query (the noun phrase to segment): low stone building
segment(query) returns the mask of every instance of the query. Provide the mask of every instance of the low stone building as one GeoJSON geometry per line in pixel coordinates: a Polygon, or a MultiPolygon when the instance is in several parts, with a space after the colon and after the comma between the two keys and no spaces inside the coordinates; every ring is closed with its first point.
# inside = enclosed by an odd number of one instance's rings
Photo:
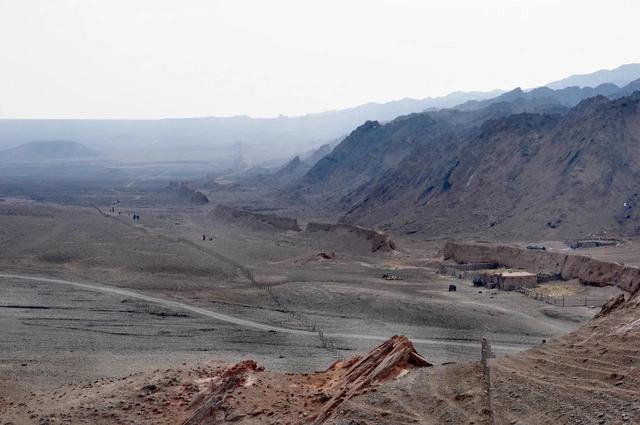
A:
{"type": "Polygon", "coordinates": [[[530,288],[535,287],[538,283],[538,275],[524,271],[500,268],[502,269],[486,270],[480,270],[475,278],[482,280],[483,286],[490,288],[494,288],[496,287],[503,290],[516,290],[522,288],[530,288]]]}
{"type": "Polygon", "coordinates": [[[538,278],[536,274],[531,273],[524,271],[505,271],[507,272],[502,272],[497,275],[498,287],[503,290],[516,290],[522,288],[530,288],[535,287],[538,283],[538,278]]]}
{"type": "Polygon", "coordinates": [[[460,279],[468,279],[474,281],[474,286],[484,286],[491,288],[499,288],[505,290],[516,290],[522,288],[532,288],[542,281],[553,280],[552,278],[557,276],[552,274],[548,277],[543,273],[542,280],[540,275],[525,271],[499,267],[494,263],[481,262],[479,263],[469,263],[457,264],[445,263],[440,266],[440,273],[456,277],[460,279]],[[480,282],[480,285],[475,285],[476,281],[480,282]]]}

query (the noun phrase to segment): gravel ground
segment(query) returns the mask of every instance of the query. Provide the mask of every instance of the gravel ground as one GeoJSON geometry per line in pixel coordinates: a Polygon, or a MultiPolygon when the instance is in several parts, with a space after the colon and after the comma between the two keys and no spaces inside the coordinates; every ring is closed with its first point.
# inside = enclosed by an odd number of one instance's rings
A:
{"type": "Polygon", "coordinates": [[[593,316],[593,309],[553,307],[514,293],[480,290],[466,282],[438,275],[433,268],[414,264],[431,264],[434,251],[432,245],[391,254],[371,254],[362,240],[350,240],[328,235],[240,228],[213,220],[207,208],[136,208],[142,219],[134,224],[125,205],[118,216],[107,217],[92,208],[27,203],[10,201],[0,209],[0,264],[0,273],[47,277],[120,288],[252,322],[289,331],[262,329],[226,321],[181,308],[129,296],[57,283],[0,278],[0,396],[28,393],[32,388],[125,375],[129,373],[213,359],[232,363],[250,358],[272,370],[297,372],[324,369],[336,359],[367,350],[396,333],[412,337],[419,352],[435,363],[478,360],[480,338],[489,337],[498,355],[521,351],[547,338],[569,332],[593,316]],[[336,252],[335,260],[317,261],[309,258],[319,252],[336,252]],[[382,273],[397,274],[402,280],[381,280],[382,273]],[[457,292],[447,292],[450,283],[457,284],[457,292]],[[213,236],[213,240],[202,241],[202,233],[213,236]]]}

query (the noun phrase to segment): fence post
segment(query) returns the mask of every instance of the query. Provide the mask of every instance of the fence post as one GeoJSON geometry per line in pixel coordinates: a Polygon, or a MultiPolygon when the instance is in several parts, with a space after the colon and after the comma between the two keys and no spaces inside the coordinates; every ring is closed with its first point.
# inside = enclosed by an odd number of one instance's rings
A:
{"type": "Polygon", "coordinates": [[[491,350],[490,345],[486,338],[482,338],[481,343],[481,364],[484,381],[488,407],[490,415],[490,423],[493,425],[496,423],[493,408],[492,402],[491,385],[490,372],[488,363],[488,359],[493,356],[491,356],[491,350]]]}
{"type": "Polygon", "coordinates": [[[487,367],[488,353],[487,345],[488,345],[486,338],[482,338],[481,343],[481,360],[483,372],[483,374],[486,380],[487,367]]]}

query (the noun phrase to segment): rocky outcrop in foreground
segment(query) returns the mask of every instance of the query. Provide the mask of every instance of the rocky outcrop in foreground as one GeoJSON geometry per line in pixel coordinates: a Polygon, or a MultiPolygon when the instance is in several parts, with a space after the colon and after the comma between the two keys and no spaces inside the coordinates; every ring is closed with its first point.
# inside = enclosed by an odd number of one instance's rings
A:
{"type": "Polygon", "coordinates": [[[328,370],[310,373],[286,373],[266,370],[249,359],[231,366],[213,360],[194,364],[143,372],[54,388],[46,387],[10,400],[0,397],[0,416],[6,423],[84,423],[134,425],[188,425],[233,424],[254,425],[271,424],[319,424],[331,421],[349,400],[366,393],[376,393],[392,382],[403,382],[411,369],[432,365],[415,351],[415,347],[405,336],[394,336],[366,354],[335,362],[328,370]]]}
{"type": "Polygon", "coordinates": [[[344,362],[338,362],[330,367],[329,371],[342,372],[341,379],[337,380],[332,387],[334,395],[322,408],[315,419],[314,424],[320,424],[330,417],[340,404],[358,394],[364,389],[374,384],[399,375],[403,371],[412,367],[427,367],[433,365],[417,353],[412,343],[405,336],[395,336],[364,356],[356,356],[344,362]]]}
{"type": "MultiPolygon", "coordinates": [[[[377,384],[396,377],[411,368],[432,366],[427,360],[417,353],[412,343],[405,336],[394,336],[365,355],[356,356],[344,361],[338,361],[325,371],[316,373],[312,375],[304,374],[301,381],[292,384],[288,382],[275,382],[251,361],[242,362],[228,369],[218,376],[213,377],[209,386],[196,397],[189,407],[190,414],[182,425],[196,425],[207,424],[216,420],[245,423],[263,423],[267,418],[270,423],[289,423],[291,413],[301,408],[301,417],[294,423],[305,423],[320,424],[326,421],[342,403],[366,391],[377,384]],[[298,390],[290,396],[282,390],[290,385],[298,390]],[[269,408],[252,409],[249,404],[258,402],[269,408]],[[260,394],[260,400],[252,399],[249,394],[260,394]],[[239,399],[238,394],[247,394],[239,399]],[[282,404],[284,395],[286,402],[282,404]]],[[[288,381],[296,380],[289,375],[288,381]]]]}

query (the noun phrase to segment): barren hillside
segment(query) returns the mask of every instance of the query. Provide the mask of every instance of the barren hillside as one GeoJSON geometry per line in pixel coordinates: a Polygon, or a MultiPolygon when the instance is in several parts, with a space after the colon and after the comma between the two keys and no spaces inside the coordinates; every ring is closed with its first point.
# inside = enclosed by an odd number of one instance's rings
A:
{"type": "Polygon", "coordinates": [[[382,224],[396,229],[421,230],[430,234],[465,232],[489,233],[516,237],[525,235],[563,238],[590,234],[604,229],[626,235],[634,235],[639,231],[636,224],[637,185],[640,180],[640,152],[639,148],[640,126],[639,95],[613,101],[598,97],[584,101],[563,117],[534,114],[520,114],[486,122],[477,132],[467,135],[452,148],[436,156],[434,150],[424,146],[415,150],[392,172],[379,179],[375,187],[362,202],[355,205],[345,216],[345,221],[382,224]]]}
{"type": "Polygon", "coordinates": [[[531,113],[513,104],[496,104],[482,110],[467,113],[450,111],[433,114],[418,114],[398,119],[386,125],[370,122],[355,131],[329,155],[315,165],[295,190],[308,202],[329,205],[336,211],[341,211],[345,222],[381,228],[395,232],[420,233],[432,236],[458,234],[487,234],[500,237],[564,238],[582,236],[602,231],[624,235],[637,235],[637,187],[640,180],[640,94],[613,100],[601,96],[584,100],[565,114],[531,113]]]}

